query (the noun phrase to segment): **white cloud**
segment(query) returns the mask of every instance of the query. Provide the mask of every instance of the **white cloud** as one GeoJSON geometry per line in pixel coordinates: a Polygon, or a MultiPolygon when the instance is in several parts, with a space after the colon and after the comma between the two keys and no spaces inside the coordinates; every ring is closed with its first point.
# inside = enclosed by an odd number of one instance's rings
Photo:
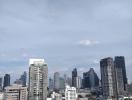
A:
{"type": "Polygon", "coordinates": [[[100,43],[101,42],[97,41],[86,39],[87,40],[83,40],[79,41],[80,46],[81,45],[88,46],[96,45],[100,43]]]}

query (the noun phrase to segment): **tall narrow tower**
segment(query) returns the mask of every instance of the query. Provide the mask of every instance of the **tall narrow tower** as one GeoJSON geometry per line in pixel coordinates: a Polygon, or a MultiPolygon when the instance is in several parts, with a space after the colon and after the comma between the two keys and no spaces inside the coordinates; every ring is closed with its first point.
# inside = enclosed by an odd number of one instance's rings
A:
{"type": "Polygon", "coordinates": [[[4,78],[4,82],[3,86],[4,84],[3,88],[8,87],[6,86],[10,86],[10,75],[9,74],[5,74],[4,78]]]}
{"type": "Polygon", "coordinates": [[[19,80],[21,80],[23,86],[26,86],[27,77],[27,73],[25,71],[21,76],[19,80]]]}
{"type": "Polygon", "coordinates": [[[0,76],[0,93],[2,91],[3,87],[2,88],[3,84],[2,86],[3,80],[2,76],[1,78],[0,76]]]}
{"type": "Polygon", "coordinates": [[[101,76],[101,83],[103,91],[103,95],[105,100],[109,99],[116,100],[117,98],[117,89],[116,78],[116,74],[115,69],[114,62],[112,58],[108,57],[109,58],[102,59],[100,62],[101,76]]]}
{"type": "Polygon", "coordinates": [[[45,59],[30,59],[29,64],[30,68],[29,66],[29,100],[46,100],[47,98],[47,93],[48,77],[48,69],[47,65],[44,60],[45,59]]]}
{"type": "Polygon", "coordinates": [[[54,90],[59,90],[60,86],[60,76],[59,72],[55,72],[54,75],[54,90]]]}
{"type": "Polygon", "coordinates": [[[119,70],[117,74],[118,74],[119,78],[119,84],[120,82],[121,84],[120,80],[121,81],[123,80],[120,78],[124,78],[123,79],[124,90],[126,90],[126,85],[128,84],[127,80],[126,69],[125,64],[125,60],[124,56],[116,56],[115,59],[115,67],[119,70]]]}
{"type": "Polygon", "coordinates": [[[72,86],[75,87],[76,87],[76,81],[77,73],[77,69],[75,67],[72,72],[72,86]]]}

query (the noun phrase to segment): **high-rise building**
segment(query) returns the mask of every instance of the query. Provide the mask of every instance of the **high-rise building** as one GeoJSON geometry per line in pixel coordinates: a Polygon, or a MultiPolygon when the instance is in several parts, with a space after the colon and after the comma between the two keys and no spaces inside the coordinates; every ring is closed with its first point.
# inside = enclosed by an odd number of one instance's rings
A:
{"type": "Polygon", "coordinates": [[[21,80],[23,86],[26,86],[27,77],[27,73],[25,71],[21,76],[19,80],[21,80]]]}
{"type": "Polygon", "coordinates": [[[68,75],[64,74],[65,85],[73,86],[72,85],[72,78],[67,76],[68,75]]]}
{"type": "Polygon", "coordinates": [[[75,67],[72,72],[72,86],[75,87],[76,87],[76,77],[78,76],[77,73],[77,69],[75,67]]]}
{"type": "Polygon", "coordinates": [[[3,79],[4,78],[0,77],[0,91],[2,91],[3,87],[3,79]]]}
{"type": "Polygon", "coordinates": [[[124,90],[126,90],[126,85],[128,84],[127,80],[126,69],[125,64],[125,60],[124,56],[116,56],[115,59],[115,64],[116,68],[118,68],[119,72],[118,76],[119,74],[118,78],[121,77],[119,80],[120,81],[122,81],[122,78],[121,80],[122,76],[120,75],[123,75],[123,80],[124,90]],[[122,72],[121,73],[121,71],[122,71],[122,72]]]}
{"type": "Polygon", "coordinates": [[[83,73],[82,86],[84,88],[90,88],[89,79],[90,81],[89,74],[90,73],[86,72],[84,73],[83,73]]]}
{"type": "Polygon", "coordinates": [[[54,82],[52,78],[49,78],[49,90],[51,90],[51,92],[54,88],[54,82]]]}
{"type": "Polygon", "coordinates": [[[4,78],[4,82],[3,87],[4,89],[6,86],[10,86],[10,75],[9,74],[5,74],[4,78]]]}
{"type": "Polygon", "coordinates": [[[48,77],[48,69],[47,64],[46,64],[44,59],[30,59],[29,64],[30,65],[29,70],[29,99],[27,100],[46,100],[47,98],[47,93],[48,77]]]}
{"type": "Polygon", "coordinates": [[[72,78],[71,77],[67,77],[67,83],[65,84],[69,84],[67,85],[72,86],[72,78]]]}
{"type": "Polygon", "coordinates": [[[59,72],[55,72],[54,75],[54,88],[55,90],[59,90],[60,88],[60,76],[59,72]]]}
{"type": "Polygon", "coordinates": [[[95,89],[96,88],[99,86],[99,79],[93,68],[89,68],[91,69],[87,72],[83,73],[83,88],[95,89]]]}
{"type": "Polygon", "coordinates": [[[108,57],[109,58],[102,59],[100,62],[101,77],[101,82],[103,93],[104,99],[106,100],[110,99],[114,100],[117,99],[117,90],[116,79],[116,75],[115,71],[114,62],[112,58],[108,57]]]}
{"type": "MultiPolygon", "coordinates": [[[[22,87],[22,85],[14,84],[11,86],[9,86],[5,87],[4,92],[4,100],[27,100],[27,93],[28,95],[27,91],[27,87],[22,87]]],[[[36,98],[36,100],[37,100],[37,99],[36,98]]]]}
{"type": "Polygon", "coordinates": [[[77,95],[76,88],[74,87],[66,86],[65,93],[65,100],[77,100],[77,95]]]}
{"type": "Polygon", "coordinates": [[[60,86],[60,90],[64,90],[65,88],[65,82],[64,78],[60,77],[60,84],[59,82],[60,86]]]}
{"type": "Polygon", "coordinates": [[[80,89],[82,85],[82,80],[80,76],[77,76],[76,79],[76,89],[80,89]]]}
{"type": "Polygon", "coordinates": [[[65,83],[67,83],[67,75],[65,73],[64,76],[65,83]]]}
{"type": "Polygon", "coordinates": [[[123,81],[123,77],[122,66],[119,65],[121,64],[117,63],[119,62],[115,60],[114,65],[115,63],[115,67],[116,77],[117,91],[118,95],[124,95],[124,91],[125,87],[123,86],[125,86],[123,81]]]}
{"type": "Polygon", "coordinates": [[[17,78],[16,81],[13,83],[24,86],[25,88],[27,79],[27,73],[25,71],[18,80],[17,78]]]}

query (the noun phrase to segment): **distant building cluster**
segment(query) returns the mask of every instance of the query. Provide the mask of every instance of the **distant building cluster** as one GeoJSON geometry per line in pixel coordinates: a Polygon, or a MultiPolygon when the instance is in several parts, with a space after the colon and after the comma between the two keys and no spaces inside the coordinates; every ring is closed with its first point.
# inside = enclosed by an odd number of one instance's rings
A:
{"type": "Polygon", "coordinates": [[[108,58],[103,59],[100,61],[101,77],[101,83],[103,95],[106,100],[109,99],[115,99],[119,97],[120,96],[126,95],[126,87],[128,83],[127,82],[126,70],[125,65],[125,61],[124,57],[120,56],[121,57],[115,57],[114,61],[113,58],[108,57],[108,58]]]}
{"type": "Polygon", "coordinates": [[[9,74],[5,74],[4,77],[0,77],[0,100],[128,100],[131,98],[132,94],[132,84],[128,84],[127,79],[126,69],[125,62],[125,58],[122,56],[116,56],[114,59],[110,57],[105,58],[100,60],[100,69],[101,79],[99,78],[97,74],[94,70],[93,68],[88,69],[87,68],[85,72],[83,72],[82,76],[78,76],[81,74],[78,74],[77,68],[74,68],[71,73],[71,76],[66,74],[62,75],[58,72],[54,72],[54,73],[53,77],[48,77],[48,65],[45,61],[44,59],[30,59],[29,62],[29,73],[27,77],[27,72],[24,72],[18,80],[17,78],[13,85],[12,83],[10,82],[11,78],[9,74]]]}

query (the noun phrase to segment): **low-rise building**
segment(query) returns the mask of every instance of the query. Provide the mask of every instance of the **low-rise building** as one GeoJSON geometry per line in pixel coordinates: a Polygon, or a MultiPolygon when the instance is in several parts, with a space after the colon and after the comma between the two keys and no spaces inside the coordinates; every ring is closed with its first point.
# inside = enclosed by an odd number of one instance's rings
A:
{"type": "Polygon", "coordinates": [[[129,84],[125,87],[127,87],[127,90],[128,94],[132,95],[132,83],[130,84],[129,84]]]}
{"type": "Polygon", "coordinates": [[[65,100],[76,100],[77,99],[77,95],[76,88],[74,87],[66,86],[65,93],[65,100]]]}
{"type": "Polygon", "coordinates": [[[15,85],[5,87],[4,94],[4,100],[27,100],[27,87],[22,87],[22,85],[14,84],[15,85]]]}
{"type": "Polygon", "coordinates": [[[4,98],[4,93],[2,92],[0,92],[0,100],[3,100],[4,98]]]}
{"type": "Polygon", "coordinates": [[[58,93],[53,92],[51,95],[52,99],[53,100],[62,100],[62,95],[58,93]]]}

